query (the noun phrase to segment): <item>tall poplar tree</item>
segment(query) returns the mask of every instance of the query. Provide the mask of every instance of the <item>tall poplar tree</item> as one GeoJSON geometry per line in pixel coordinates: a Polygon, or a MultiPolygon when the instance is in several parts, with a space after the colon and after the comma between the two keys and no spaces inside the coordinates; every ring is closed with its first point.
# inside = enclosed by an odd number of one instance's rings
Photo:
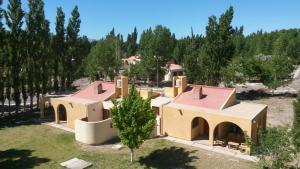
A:
{"type": "Polygon", "coordinates": [[[58,79],[60,76],[60,80],[61,84],[60,85],[63,90],[65,86],[65,73],[64,69],[66,66],[65,61],[66,63],[65,54],[65,30],[64,26],[65,22],[65,15],[63,11],[62,7],[58,7],[57,10],[55,27],[56,33],[53,38],[53,45],[52,43],[53,54],[54,58],[53,56],[54,61],[53,63],[54,75],[53,80],[54,78],[54,90],[57,92],[59,88],[58,79]]]}
{"type": "Polygon", "coordinates": [[[75,65],[77,65],[82,62],[78,57],[77,45],[79,30],[80,32],[80,22],[81,24],[80,15],[78,10],[78,6],[75,6],[71,13],[71,17],[69,20],[69,22],[67,28],[67,38],[66,36],[67,44],[67,55],[66,60],[67,58],[66,65],[69,67],[66,69],[67,75],[67,80],[66,85],[68,89],[69,87],[70,89],[73,78],[73,74],[75,71],[75,65]]]}
{"type": "Polygon", "coordinates": [[[3,2],[4,1],[0,0],[0,101],[2,106],[2,110],[0,110],[2,113],[3,115],[4,111],[5,93],[4,94],[5,86],[5,82],[6,78],[4,77],[5,73],[5,61],[4,46],[5,30],[4,30],[2,21],[3,15],[3,9],[1,7],[3,2]]]}
{"type": "Polygon", "coordinates": [[[11,71],[9,75],[11,75],[12,79],[11,79],[13,91],[13,98],[15,102],[16,112],[17,113],[19,108],[20,102],[20,85],[21,57],[21,51],[22,45],[21,47],[22,35],[22,29],[24,13],[21,6],[21,0],[9,0],[9,2],[5,16],[6,21],[9,32],[8,48],[9,64],[11,71]]]}
{"type": "Polygon", "coordinates": [[[29,75],[28,79],[29,93],[31,105],[30,107],[32,108],[32,101],[34,94],[36,94],[37,100],[37,104],[39,101],[39,96],[42,91],[41,84],[43,80],[43,70],[42,66],[46,56],[45,55],[43,46],[44,36],[43,37],[44,31],[44,25],[46,21],[44,11],[44,2],[41,0],[29,0],[28,3],[29,1],[28,7],[29,5],[29,11],[26,17],[27,33],[27,42],[28,52],[27,50],[28,58],[28,63],[27,61],[28,67],[29,75]],[[33,84],[31,84],[31,81],[33,81],[33,84]]]}
{"type": "Polygon", "coordinates": [[[42,90],[41,91],[43,95],[47,93],[50,87],[49,80],[50,74],[51,60],[52,58],[48,56],[52,56],[50,45],[50,34],[49,21],[45,19],[42,24],[41,31],[41,66],[42,83],[41,86],[42,90]]]}
{"type": "Polygon", "coordinates": [[[137,39],[138,33],[136,27],[135,27],[133,32],[130,34],[128,34],[126,44],[126,52],[127,56],[131,56],[136,54],[138,48],[137,39]]]}

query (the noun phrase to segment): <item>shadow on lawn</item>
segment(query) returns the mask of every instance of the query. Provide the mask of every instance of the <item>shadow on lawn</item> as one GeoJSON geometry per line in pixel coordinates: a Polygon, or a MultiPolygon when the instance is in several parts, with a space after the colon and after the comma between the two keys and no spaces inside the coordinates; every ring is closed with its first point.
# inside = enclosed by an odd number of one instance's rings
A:
{"type": "Polygon", "coordinates": [[[50,161],[50,159],[45,158],[41,158],[32,156],[32,154],[33,150],[17,149],[7,149],[9,150],[1,151],[0,152],[0,168],[4,168],[9,169],[9,168],[14,169],[21,169],[34,168],[35,166],[39,166],[40,164],[45,163],[50,161]]]}
{"type": "Polygon", "coordinates": [[[34,109],[33,111],[28,110],[25,112],[21,110],[17,113],[13,112],[8,113],[7,111],[5,115],[0,116],[0,131],[1,129],[2,128],[9,127],[13,127],[23,125],[36,125],[40,124],[39,117],[39,113],[38,111],[34,109]]]}
{"type": "Polygon", "coordinates": [[[192,151],[187,151],[183,148],[173,147],[169,147],[171,148],[166,148],[153,151],[148,156],[142,157],[139,158],[139,163],[146,166],[147,168],[151,168],[166,169],[177,168],[194,169],[195,167],[189,165],[189,163],[199,158],[196,156],[192,156],[190,155],[196,152],[196,150],[192,151]]]}

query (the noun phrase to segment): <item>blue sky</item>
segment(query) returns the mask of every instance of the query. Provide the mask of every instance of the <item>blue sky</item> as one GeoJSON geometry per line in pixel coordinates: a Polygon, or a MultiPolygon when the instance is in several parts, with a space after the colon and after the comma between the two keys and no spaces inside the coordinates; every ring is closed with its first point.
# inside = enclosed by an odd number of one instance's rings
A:
{"type": "MultiPolygon", "coordinates": [[[[51,31],[54,31],[55,25],[56,7],[61,6],[66,14],[66,21],[68,21],[72,8],[77,4],[81,15],[81,35],[86,35],[90,38],[95,39],[99,39],[109,32],[113,27],[126,37],[128,33],[132,32],[133,28],[136,26],[139,33],[146,28],[161,24],[170,28],[173,33],[179,38],[190,34],[191,26],[195,33],[205,34],[205,28],[209,16],[214,15],[218,16],[226,10],[231,4],[234,8],[234,15],[233,26],[244,26],[244,33],[248,34],[261,29],[265,31],[271,31],[277,29],[300,28],[300,0],[209,0],[125,0],[49,0],[45,0],[45,11],[47,19],[51,21],[51,31]]],[[[27,0],[22,0],[24,9],[27,11],[27,0]]],[[[4,0],[4,6],[6,8],[8,0],[4,0]]]]}

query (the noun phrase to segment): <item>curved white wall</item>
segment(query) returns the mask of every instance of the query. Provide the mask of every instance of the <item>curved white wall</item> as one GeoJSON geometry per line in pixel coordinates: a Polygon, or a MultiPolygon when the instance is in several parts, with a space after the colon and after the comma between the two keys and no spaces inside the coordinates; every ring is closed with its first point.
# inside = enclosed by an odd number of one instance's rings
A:
{"type": "Polygon", "coordinates": [[[105,120],[94,122],[87,122],[83,120],[79,119],[75,120],[75,139],[80,142],[91,145],[94,145],[101,144],[111,139],[116,137],[116,129],[111,127],[112,126],[111,123],[112,123],[111,118],[105,120]]]}

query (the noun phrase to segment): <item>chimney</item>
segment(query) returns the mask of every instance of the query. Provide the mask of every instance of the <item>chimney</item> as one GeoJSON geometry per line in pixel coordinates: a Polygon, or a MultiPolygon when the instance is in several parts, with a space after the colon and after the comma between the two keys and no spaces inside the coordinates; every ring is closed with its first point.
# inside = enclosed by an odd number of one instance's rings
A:
{"type": "Polygon", "coordinates": [[[202,90],[202,86],[200,87],[195,87],[193,91],[193,98],[196,99],[201,99],[203,94],[202,90]]]}
{"type": "Polygon", "coordinates": [[[102,83],[100,83],[99,85],[98,83],[97,90],[97,94],[101,94],[103,90],[102,83]]]}

